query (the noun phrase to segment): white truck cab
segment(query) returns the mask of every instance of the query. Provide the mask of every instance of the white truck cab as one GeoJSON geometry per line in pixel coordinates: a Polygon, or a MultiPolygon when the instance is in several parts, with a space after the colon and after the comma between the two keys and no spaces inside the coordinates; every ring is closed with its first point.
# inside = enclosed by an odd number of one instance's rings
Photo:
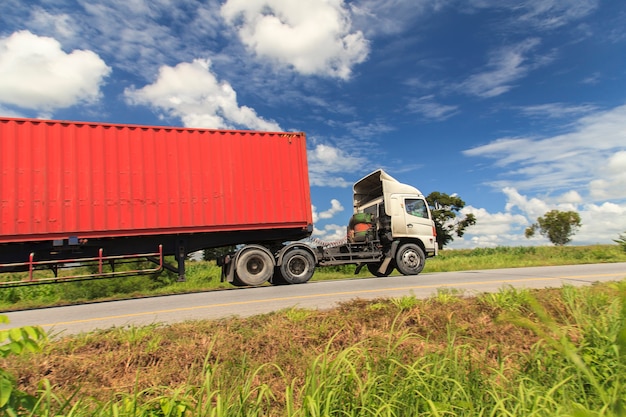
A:
{"type": "Polygon", "coordinates": [[[438,246],[436,240],[436,229],[425,197],[418,189],[410,185],[401,183],[382,170],[378,170],[363,178],[354,184],[354,213],[368,213],[374,216],[380,240],[385,246],[389,245],[389,250],[385,258],[388,262],[381,264],[380,274],[384,275],[385,270],[395,263],[400,272],[404,273],[400,260],[402,255],[398,256],[398,252],[403,252],[407,247],[411,249],[405,257],[416,256],[420,258],[414,261],[423,264],[424,258],[436,256],[438,252],[438,246]]]}

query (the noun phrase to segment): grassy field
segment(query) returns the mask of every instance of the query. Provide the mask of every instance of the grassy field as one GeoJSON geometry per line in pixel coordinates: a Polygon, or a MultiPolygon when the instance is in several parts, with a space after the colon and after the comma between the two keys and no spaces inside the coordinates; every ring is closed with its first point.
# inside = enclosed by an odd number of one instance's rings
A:
{"type": "MultiPolygon", "coordinates": [[[[305,417],[330,416],[626,416],[626,280],[586,287],[539,290],[503,289],[497,293],[462,299],[452,290],[442,291],[427,301],[412,296],[369,301],[355,300],[328,311],[291,309],[253,317],[112,329],[46,341],[38,339],[40,332],[33,328],[0,332],[0,415],[139,417],[270,416],[305,417]]],[[[170,277],[140,277],[24,288],[19,291],[33,291],[35,298],[13,293],[14,304],[68,302],[106,297],[128,297],[138,293],[181,292],[220,288],[218,270],[212,263],[194,262],[189,264],[189,282],[175,284],[170,277]],[[51,289],[64,287],[63,297],[51,289]]],[[[617,246],[502,248],[443,252],[438,258],[429,260],[426,272],[545,265],[626,261],[626,254],[617,246]]],[[[316,273],[315,279],[337,279],[353,273],[353,268],[325,268],[316,273]]]]}
{"type": "Polygon", "coordinates": [[[508,289],[471,298],[460,298],[446,291],[424,301],[411,296],[370,301],[355,300],[330,311],[291,309],[255,317],[109,330],[49,341],[40,352],[5,356],[0,366],[17,376],[14,388],[28,397],[21,410],[22,415],[42,416],[173,417],[272,416],[304,417],[335,416],[626,416],[626,281],[607,284],[537,291],[508,289]]]}
{"type": "MultiPolygon", "coordinates": [[[[90,281],[0,289],[0,311],[87,302],[96,300],[129,298],[141,296],[180,293],[213,290],[230,287],[230,284],[220,282],[220,270],[213,262],[191,261],[187,263],[187,282],[177,282],[175,275],[170,273],[164,273],[159,276],[141,276],[94,280],[90,281]]],[[[618,245],[596,245],[598,246],[542,247],[510,247],[484,248],[469,250],[443,250],[438,257],[428,259],[423,273],[468,270],[555,265],[612,262],[626,262],[626,252],[618,245]]],[[[355,266],[318,268],[312,280],[322,280],[341,279],[354,276],[355,266]]],[[[358,276],[371,276],[365,267],[358,276]]]]}

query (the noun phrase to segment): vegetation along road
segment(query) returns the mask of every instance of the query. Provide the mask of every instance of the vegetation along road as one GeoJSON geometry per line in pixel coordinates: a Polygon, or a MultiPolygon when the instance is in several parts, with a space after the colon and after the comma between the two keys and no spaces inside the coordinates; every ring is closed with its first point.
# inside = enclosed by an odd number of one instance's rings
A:
{"type": "Polygon", "coordinates": [[[38,324],[55,335],[66,335],[113,327],[134,326],[158,323],[173,323],[198,319],[214,319],[235,316],[244,317],[297,306],[301,308],[322,309],[334,307],[340,302],[358,298],[371,299],[413,295],[419,298],[425,298],[442,291],[457,294],[471,295],[486,292],[493,292],[508,286],[519,288],[542,288],[566,285],[588,285],[595,282],[620,280],[626,278],[626,263],[561,266],[500,269],[422,274],[418,276],[397,276],[382,278],[365,278],[315,282],[302,285],[275,287],[244,288],[188,294],[165,296],[19,311],[8,313],[11,328],[38,324]]]}

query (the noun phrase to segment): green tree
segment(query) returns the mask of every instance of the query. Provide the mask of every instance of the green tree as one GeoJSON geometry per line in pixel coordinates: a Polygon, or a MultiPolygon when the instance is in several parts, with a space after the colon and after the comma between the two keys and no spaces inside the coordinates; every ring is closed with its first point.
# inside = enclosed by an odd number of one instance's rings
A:
{"type": "Polygon", "coordinates": [[[461,198],[456,195],[451,196],[447,194],[439,192],[431,192],[426,198],[435,222],[437,234],[437,241],[439,249],[441,249],[454,239],[454,235],[461,238],[464,234],[466,228],[476,224],[476,217],[471,213],[462,218],[461,211],[465,206],[465,202],[461,198]]]}
{"type": "Polygon", "coordinates": [[[533,224],[524,231],[527,238],[533,237],[538,229],[540,234],[549,239],[551,243],[557,246],[563,246],[571,241],[571,237],[578,229],[581,225],[581,220],[579,214],[573,211],[565,211],[553,210],[544,214],[544,216],[537,218],[537,223],[533,224]]]}

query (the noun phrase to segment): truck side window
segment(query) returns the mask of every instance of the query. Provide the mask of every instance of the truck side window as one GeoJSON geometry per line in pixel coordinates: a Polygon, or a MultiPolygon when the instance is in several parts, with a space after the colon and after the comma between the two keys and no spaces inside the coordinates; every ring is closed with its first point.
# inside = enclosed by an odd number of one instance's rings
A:
{"type": "Polygon", "coordinates": [[[417,217],[428,218],[428,212],[424,200],[420,199],[405,199],[405,207],[408,214],[412,215],[417,217]]]}

